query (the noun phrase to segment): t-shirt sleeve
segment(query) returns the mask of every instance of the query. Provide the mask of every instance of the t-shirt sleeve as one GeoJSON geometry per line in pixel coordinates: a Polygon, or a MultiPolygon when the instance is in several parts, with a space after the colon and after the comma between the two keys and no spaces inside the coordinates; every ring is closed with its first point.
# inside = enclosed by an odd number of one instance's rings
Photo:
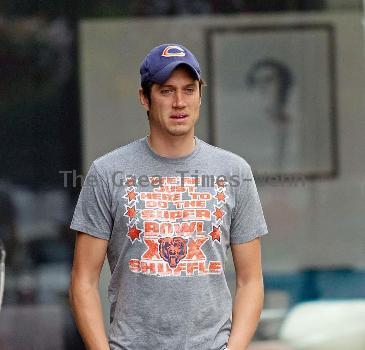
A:
{"type": "Polygon", "coordinates": [[[236,244],[247,242],[268,233],[268,231],[261,204],[252,171],[248,164],[245,169],[241,169],[239,177],[239,183],[236,189],[236,201],[231,220],[230,237],[231,243],[236,244]]]}
{"type": "Polygon", "coordinates": [[[94,163],[92,163],[84,182],[76,205],[70,228],[74,230],[83,232],[99,238],[109,240],[111,235],[113,225],[113,221],[111,213],[111,196],[107,182],[102,177],[98,172],[94,163]]]}

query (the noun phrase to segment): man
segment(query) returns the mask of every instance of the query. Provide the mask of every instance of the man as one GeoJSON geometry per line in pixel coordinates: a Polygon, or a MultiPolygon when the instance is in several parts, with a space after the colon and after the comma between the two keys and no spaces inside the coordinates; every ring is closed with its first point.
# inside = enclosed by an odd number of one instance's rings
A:
{"type": "Polygon", "coordinates": [[[158,350],[169,349],[204,350],[245,350],[256,329],[263,303],[263,287],[259,237],[268,233],[250,167],[242,158],[232,153],[210,145],[194,136],[194,128],[199,116],[202,82],[199,63],[190,51],[181,45],[165,44],[152,49],[141,65],[141,79],[140,100],[148,115],[150,134],[94,160],[89,170],[76,207],[71,228],[78,230],[70,291],[70,300],[79,330],[88,349],[158,350]],[[111,271],[109,294],[111,309],[109,340],[104,331],[98,285],[100,273],[106,253],[111,271]],[[231,246],[237,277],[237,288],[232,316],[231,297],[225,277],[226,250],[231,246]]]}

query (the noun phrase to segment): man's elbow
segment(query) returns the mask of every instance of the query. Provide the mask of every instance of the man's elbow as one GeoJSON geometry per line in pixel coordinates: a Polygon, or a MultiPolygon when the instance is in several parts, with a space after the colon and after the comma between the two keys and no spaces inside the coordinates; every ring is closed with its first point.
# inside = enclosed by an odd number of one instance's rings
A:
{"type": "Polygon", "coordinates": [[[84,291],[80,283],[77,279],[73,278],[72,278],[69,286],[68,293],[68,298],[69,304],[73,310],[75,306],[75,304],[80,297],[87,291],[85,289],[84,291]]]}
{"type": "Polygon", "coordinates": [[[68,295],[69,303],[73,306],[79,301],[84,299],[84,298],[97,292],[98,292],[98,284],[96,283],[84,280],[81,278],[77,278],[73,277],[70,283],[70,285],[68,291],[68,295]]]}
{"type": "Polygon", "coordinates": [[[263,277],[262,273],[256,274],[249,274],[251,275],[237,273],[236,276],[236,286],[237,288],[246,287],[264,289],[264,284],[263,277]]]}
{"type": "Polygon", "coordinates": [[[68,290],[68,301],[71,308],[72,309],[74,309],[74,298],[73,285],[71,282],[68,290]]]}

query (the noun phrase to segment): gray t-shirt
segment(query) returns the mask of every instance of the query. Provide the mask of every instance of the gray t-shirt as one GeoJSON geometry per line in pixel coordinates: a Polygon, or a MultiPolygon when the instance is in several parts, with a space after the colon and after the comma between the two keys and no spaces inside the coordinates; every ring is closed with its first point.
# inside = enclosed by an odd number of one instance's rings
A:
{"type": "Polygon", "coordinates": [[[111,322],[109,336],[110,349],[137,350],[153,349],[220,350],[225,347],[230,333],[231,323],[232,301],[225,274],[227,251],[231,244],[243,243],[268,233],[267,228],[250,166],[240,156],[211,145],[196,137],[196,144],[192,153],[187,156],[175,158],[162,157],[153,151],[144,137],[104,155],[93,162],[85,179],[73,217],[71,228],[108,241],[107,255],[111,271],[111,279],[108,290],[111,304],[111,322]]]}

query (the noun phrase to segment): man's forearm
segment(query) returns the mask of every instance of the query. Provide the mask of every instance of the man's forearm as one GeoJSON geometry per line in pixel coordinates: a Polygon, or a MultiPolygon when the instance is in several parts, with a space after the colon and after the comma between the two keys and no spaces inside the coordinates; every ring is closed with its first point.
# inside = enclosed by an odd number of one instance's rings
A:
{"type": "Polygon", "coordinates": [[[253,280],[244,284],[237,286],[233,308],[231,333],[229,339],[227,347],[231,350],[246,350],[254,334],[258,324],[263,305],[264,293],[262,280],[257,281],[253,280]]]}
{"type": "Polygon", "coordinates": [[[69,295],[70,299],[70,303],[80,335],[83,339],[85,345],[88,350],[110,350],[104,326],[102,310],[98,288],[87,288],[79,286],[73,286],[70,290],[69,295]]]}

